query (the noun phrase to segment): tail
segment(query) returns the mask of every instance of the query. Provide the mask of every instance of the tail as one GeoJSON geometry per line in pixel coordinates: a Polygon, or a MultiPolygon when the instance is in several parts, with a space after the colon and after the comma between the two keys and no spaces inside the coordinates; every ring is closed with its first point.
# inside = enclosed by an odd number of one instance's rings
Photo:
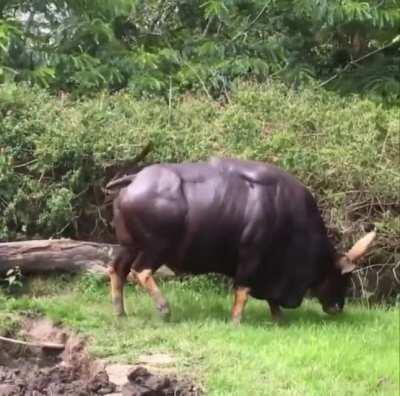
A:
{"type": "Polygon", "coordinates": [[[120,178],[110,181],[106,186],[106,188],[107,190],[112,189],[117,187],[120,188],[124,187],[132,182],[136,176],[136,174],[132,174],[130,175],[126,175],[120,178]]]}

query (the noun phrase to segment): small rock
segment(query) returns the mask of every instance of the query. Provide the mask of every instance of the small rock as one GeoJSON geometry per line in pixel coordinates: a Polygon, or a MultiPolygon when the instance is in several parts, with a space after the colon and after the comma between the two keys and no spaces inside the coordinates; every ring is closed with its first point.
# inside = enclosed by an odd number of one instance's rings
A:
{"type": "Polygon", "coordinates": [[[146,368],[139,366],[130,371],[127,376],[128,380],[132,382],[136,382],[138,379],[142,380],[152,375],[150,373],[146,368]]]}
{"type": "Polygon", "coordinates": [[[92,392],[96,392],[97,394],[101,394],[103,395],[113,393],[116,389],[116,385],[112,383],[110,383],[109,378],[106,372],[104,371],[100,371],[92,378],[88,384],[88,389],[92,392]]]}

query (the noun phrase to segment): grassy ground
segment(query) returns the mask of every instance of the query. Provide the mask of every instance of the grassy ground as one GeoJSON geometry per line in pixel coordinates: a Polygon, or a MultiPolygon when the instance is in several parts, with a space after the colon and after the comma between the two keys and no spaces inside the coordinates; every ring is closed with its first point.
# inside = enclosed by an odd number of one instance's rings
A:
{"type": "Polygon", "coordinates": [[[316,303],[308,301],[299,309],[285,312],[285,322],[280,326],[272,324],[264,303],[253,300],[249,301],[242,324],[238,329],[229,322],[231,298],[230,291],[212,279],[199,277],[186,281],[166,281],[162,287],[172,306],[173,314],[169,323],[162,322],[154,311],[149,298],[133,286],[126,287],[126,305],[129,316],[121,321],[111,315],[111,306],[106,286],[90,278],[46,281],[38,279],[30,284],[28,290],[17,298],[0,295],[0,333],[15,324],[12,319],[21,311],[39,312],[89,337],[90,350],[94,355],[121,362],[133,362],[140,354],[152,352],[168,353],[177,358],[174,369],[180,374],[189,375],[202,385],[208,395],[399,395],[399,313],[397,309],[371,308],[350,303],[342,316],[333,319],[324,315],[316,303]]]}

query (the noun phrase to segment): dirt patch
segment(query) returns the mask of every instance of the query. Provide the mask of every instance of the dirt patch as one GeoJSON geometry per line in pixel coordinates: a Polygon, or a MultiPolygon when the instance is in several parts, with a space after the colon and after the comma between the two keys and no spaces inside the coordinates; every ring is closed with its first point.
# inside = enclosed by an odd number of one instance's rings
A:
{"type": "Polygon", "coordinates": [[[26,318],[22,323],[20,332],[20,336],[36,342],[46,342],[50,341],[56,343],[60,343],[67,344],[68,334],[60,328],[55,326],[48,320],[44,318],[26,318]]]}
{"type": "Polygon", "coordinates": [[[196,396],[200,394],[200,390],[188,381],[178,381],[177,379],[166,376],[152,374],[145,368],[139,366],[128,373],[128,378],[129,382],[122,387],[122,396],[136,396],[140,395],[159,396],[168,395],[172,396],[179,395],[196,396]]]}
{"type": "Polygon", "coordinates": [[[35,396],[48,395],[83,395],[107,394],[115,392],[115,385],[109,382],[107,376],[104,372],[100,372],[91,378],[86,378],[82,376],[80,372],[72,367],[58,365],[51,367],[40,367],[28,363],[15,368],[11,368],[0,366],[0,396],[35,395],[35,396]]]}
{"type": "Polygon", "coordinates": [[[105,362],[90,359],[86,351],[83,340],[64,331],[52,325],[49,321],[42,319],[26,319],[22,324],[20,332],[13,337],[26,340],[33,344],[28,345],[11,343],[6,340],[0,340],[0,396],[39,396],[50,395],[54,396],[63,395],[108,395],[139,396],[150,395],[154,396],[171,395],[191,396],[200,395],[200,391],[190,381],[178,380],[175,376],[154,374],[142,366],[114,365],[107,367],[105,362]],[[40,343],[61,343],[65,346],[63,350],[44,347],[40,343]]]}
{"type": "Polygon", "coordinates": [[[26,340],[35,344],[30,345],[16,344],[2,341],[0,345],[0,396],[29,395],[41,396],[46,395],[85,395],[108,394],[116,390],[116,385],[110,382],[103,366],[98,362],[90,360],[85,350],[83,341],[52,325],[49,321],[42,319],[37,320],[27,319],[22,323],[22,327],[16,338],[26,340]],[[55,349],[39,346],[43,343],[61,343],[65,345],[64,350],[55,349]]]}

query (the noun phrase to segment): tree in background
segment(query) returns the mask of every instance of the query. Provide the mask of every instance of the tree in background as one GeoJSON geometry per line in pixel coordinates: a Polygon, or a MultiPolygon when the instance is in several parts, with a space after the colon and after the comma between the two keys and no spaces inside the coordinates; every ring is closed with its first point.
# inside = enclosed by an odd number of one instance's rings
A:
{"type": "Polygon", "coordinates": [[[367,91],[389,100],[398,98],[400,87],[399,67],[400,53],[398,38],[400,27],[400,0],[367,1],[349,0],[336,1],[322,0],[274,0],[260,1],[238,0],[169,0],[39,1],[5,1],[0,2],[0,81],[26,81],[46,87],[54,91],[63,90],[83,94],[102,89],[116,90],[126,87],[138,95],[158,94],[167,95],[173,90],[202,90],[209,96],[227,95],[231,84],[236,78],[263,81],[274,76],[297,86],[314,79],[324,81],[337,74],[337,78],[330,80],[327,86],[345,91],[367,91]],[[381,47],[387,48],[362,60],[356,60],[381,47]]]}

